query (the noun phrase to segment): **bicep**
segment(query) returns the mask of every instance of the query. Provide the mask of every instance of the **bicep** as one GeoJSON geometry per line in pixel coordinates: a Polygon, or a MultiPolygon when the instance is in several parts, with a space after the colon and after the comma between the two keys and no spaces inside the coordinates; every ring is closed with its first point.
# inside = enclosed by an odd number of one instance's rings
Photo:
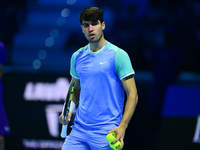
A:
{"type": "Polygon", "coordinates": [[[79,101],[80,89],[81,91],[80,84],[80,80],[73,77],[70,79],[75,82],[74,89],[73,100],[75,103],[79,101]]]}
{"type": "Polygon", "coordinates": [[[81,90],[80,89],[80,80],[73,77],[70,79],[75,82],[74,88],[77,89],[81,90]]]}
{"type": "Polygon", "coordinates": [[[128,97],[131,93],[132,94],[135,96],[137,95],[137,90],[135,80],[133,75],[132,77],[128,78],[126,78],[122,79],[122,83],[124,88],[127,95],[128,97]]]}

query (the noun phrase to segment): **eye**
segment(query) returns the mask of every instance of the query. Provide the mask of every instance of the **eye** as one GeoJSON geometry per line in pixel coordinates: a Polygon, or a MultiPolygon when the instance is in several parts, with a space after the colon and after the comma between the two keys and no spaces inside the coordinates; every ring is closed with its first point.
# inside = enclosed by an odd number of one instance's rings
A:
{"type": "Polygon", "coordinates": [[[85,28],[89,27],[89,24],[85,23],[81,25],[85,28]]]}
{"type": "Polygon", "coordinates": [[[99,22],[94,22],[90,25],[95,26],[99,24],[99,22]]]}

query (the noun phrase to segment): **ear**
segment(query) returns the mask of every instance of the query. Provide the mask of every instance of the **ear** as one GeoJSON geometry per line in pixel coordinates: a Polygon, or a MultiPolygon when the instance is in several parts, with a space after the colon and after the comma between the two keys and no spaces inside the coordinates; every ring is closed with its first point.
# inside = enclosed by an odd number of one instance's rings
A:
{"type": "Polygon", "coordinates": [[[106,29],[105,28],[105,22],[103,20],[102,25],[102,30],[106,29]]]}
{"type": "Polygon", "coordinates": [[[81,26],[82,32],[84,33],[82,25],[81,26]]]}

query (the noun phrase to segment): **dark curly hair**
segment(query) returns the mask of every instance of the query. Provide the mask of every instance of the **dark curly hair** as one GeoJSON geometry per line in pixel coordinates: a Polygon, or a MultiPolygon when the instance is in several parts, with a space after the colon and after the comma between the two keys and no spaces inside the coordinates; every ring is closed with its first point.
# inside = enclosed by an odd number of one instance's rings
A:
{"type": "Polygon", "coordinates": [[[89,8],[85,8],[81,13],[79,16],[80,23],[82,24],[83,19],[85,21],[92,21],[97,22],[99,19],[102,24],[103,20],[103,12],[100,8],[96,7],[87,7],[89,8]]]}

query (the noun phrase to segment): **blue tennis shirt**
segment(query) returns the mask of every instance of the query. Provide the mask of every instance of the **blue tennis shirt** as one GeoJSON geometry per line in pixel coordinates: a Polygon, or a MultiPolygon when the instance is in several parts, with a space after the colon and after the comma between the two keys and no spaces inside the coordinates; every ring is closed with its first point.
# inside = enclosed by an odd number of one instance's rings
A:
{"type": "Polygon", "coordinates": [[[70,75],[77,79],[80,79],[80,83],[81,89],[79,100],[79,105],[74,122],[74,124],[85,129],[90,130],[110,130],[120,124],[122,117],[124,102],[124,89],[121,80],[126,77],[134,73],[129,56],[125,51],[121,49],[107,41],[104,47],[100,50],[96,52],[92,52],[90,49],[90,44],[83,47],[78,50],[72,55],[71,60],[70,75]]]}

